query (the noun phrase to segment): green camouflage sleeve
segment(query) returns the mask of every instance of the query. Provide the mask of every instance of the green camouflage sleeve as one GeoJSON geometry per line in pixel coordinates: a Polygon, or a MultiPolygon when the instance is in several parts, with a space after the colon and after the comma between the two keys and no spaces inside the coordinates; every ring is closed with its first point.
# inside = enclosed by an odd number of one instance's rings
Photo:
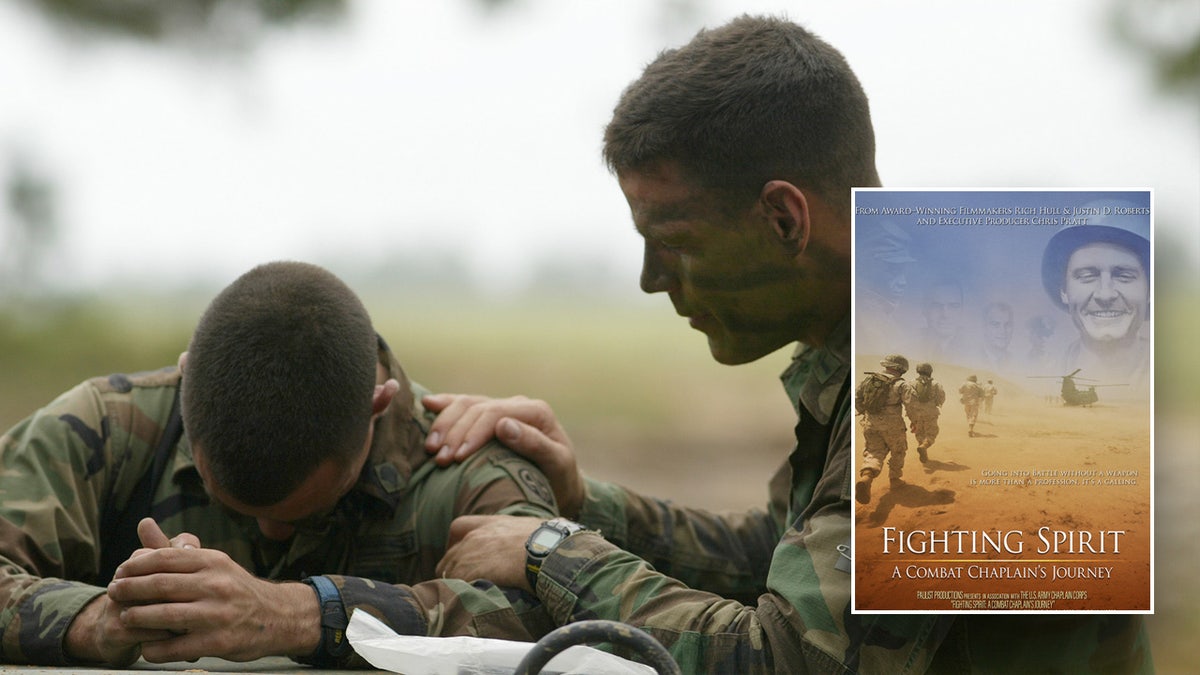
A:
{"type": "MultiPolygon", "coordinates": [[[[549,482],[535,465],[500,445],[494,443],[486,446],[461,465],[461,478],[452,516],[479,514],[499,514],[553,518],[559,514],[549,482]]],[[[444,469],[436,473],[445,473],[444,469]]]]}
{"type": "MultiPolygon", "coordinates": [[[[790,486],[773,484],[772,491],[787,491],[792,508],[789,525],[772,530],[766,546],[767,571],[752,600],[714,593],[688,583],[638,557],[649,519],[639,514],[655,501],[590,481],[585,517],[591,527],[610,528],[634,552],[628,552],[597,534],[571,536],[545,560],[536,589],[555,625],[590,618],[618,620],[641,627],[665,645],[685,672],[791,673],[820,672],[924,672],[950,622],[945,616],[851,615],[848,548],[851,539],[850,412],[848,400],[823,441],[814,446],[797,431],[798,448],[791,459],[790,486]]],[[[708,519],[688,522],[696,513],[658,503],[662,524],[648,528],[694,529],[703,542],[713,525],[708,519]]],[[[668,546],[674,537],[658,542],[668,546]]]]}
{"type": "MultiPolygon", "coordinates": [[[[686,672],[830,672],[855,669],[859,663],[868,663],[885,672],[921,672],[930,655],[919,646],[936,620],[900,617],[848,626],[849,574],[839,568],[839,545],[849,540],[849,501],[834,499],[835,507],[804,521],[804,531],[789,529],[767,555],[771,573],[760,582],[762,598],[751,604],[693,588],[595,533],[580,534],[567,539],[545,563],[536,589],[544,605],[539,608],[527,594],[501,589],[483,581],[472,584],[455,580],[437,580],[409,587],[387,586],[352,577],[335,578],[347,606],[368,610],[401,633],[423,635],[472,635],[532,641],[554,626],[589,618],[614,619],[642,627],[667,646],[686,672]]],[[[696,511],[702,521],[693,525],[695,542],[703,543],[705,529],[721,519],[696,511]]],[[[605,521],[636,543],[639,525],[619,527],[615,517],[605,521]]],[[[704,564],[681,565],[689,571],[703,570],[704,564]]],[[[759,516],[760,528],[770,530],[769,520],[759,516]]],[[[627,503],[646,505],[654,502],[640,498],[627,503]]],[[[706,556],[720,548],[705,544],[706,556]]],[[[665,551],[667,561],[676,557],[665,551]]]]}
{"type": "Polygon", "coordinates": [[[937,644],[932,635],[939,629],[937,617],[861,616],[849,614],[849,573],[838,547],[849,541],[849,502],[839,499],[810,513],[785,532],[774,549],[763,594],[749,604],[687,586],[595,534],[571,536],[544,563],[537,590],[555,624],[594,618],[620,620],[642,628],[664,644],[685,672],[793,673],[816,672],[923,672],[937,644]]]}
{"type": "Polygon", "coordinates": [[[694,588],[751,603],[765,588],[772,555],[784,527],[762,510],[716,514],[705,510],[680,507],[668,501],[645,497],[614,484],[588,479],[586,500],[579,515],[580,522],[602,533],[605,539],[650,563],[656,569],[694,588]]]}
{"type": "Polygon", "coordinates": [[[836,529],[817,528],[807,533],[789,529],[776,551],[766,592],[750,605],[691,588],[660,573],[642,561],[594,535],[572,537],[559,548],[543,568],[537,593],[547,602],[546,610],[556,623],[593,618],[617,619],[640,627],[664,644],[685,672],[792,673],[858,672],[919,673],[929,664],[936,642],[929,641],[939,624],[935,617],[855,616],[848,613],[849,585],[832,578],[820,579],[822,569],[832,576],[837,566],[824,543],[837,540],[836,529]]]}
{"type": "MultiPolygon", "coordinates": [[[[497,444],[489,444],[466,460],[443,468],[429,460],[421,466],[410,481],[409,501],[416,538],[420,543],[418,554],[422,561],[400,581],[417,582],[433,577],[437,563],[445,553],[450,525],[454,518],[464,515],[500,514],[548,519],[557,516],[557,510],[549,483],[535,465],[497,444]]],[[[350,571],[352,575],[369,576],[350,571]]]]}
{"type": "Polygon", "coordinates": [[[65,578],[93,580],[98,572],[99,557],[97,540],[100,498],[110,460],[110,429],[96,388],[86,384],[71,390],[0,437],[0,661],[10,663],[67,664],[62,641],[74,616],[92,599],[105,589],[65,578]]]}
{"type": "MultiPolygon", "coordinates": [[[[536,599],[524,592],[501,588],[482,580],[472,584],[454,579],[432,579],[411,585],[383,583],[357,576],[327,575],[338,588],[348,617],[355,609],[368,612],[402,634],[443,636],[460,635],[486,636],[532,641],[554,628],[536,599]]],[[[530,462],[493,443],[461,463],[438,469],[429,461],[414,475],[416,510],[420,515],[418,530],[433,565],[444,552],[449,523],[453,517],[471,514],[504,514],[548,519],[557,516],[552,489],[542,473],[530,462]]],[[[342,665],[359,665],[354,658],[342,665]]]]}
{"type": "Polygon", "coordinates": [[[686,672],[834,672],[862,668],[869,672],[921,672],[937,643],[929,639],[938,626],[935,617],[851,616],[848,547],[850,540],[849,409],[833,430],[829,462],[817,462],[818,473],[794,501],[805,506],[789,527],[759,511],[719,516],[642,496],[615,485],[589,480],[580,520],[603,534],[571,537],[544,563],[537,592],[555,623],[595,618],[624,621],[645,629],[666,645],[686,672]],[[722,569],[722,555],[733,564],[722,569]]]}
{"type": "Polygon", "coordinates": [[[834,454],[829,469],[816,484],[811,505],[784,533],[774,550],[763,594],[751,604],[689,587],[595,533],[580,533],[565,540],[545,561],[536,587],[542,606],[525,593],[502,589],[484,581],[435,580],[409,587],[382,585],[355,577],[336,578],[347,606],[367,610],[403,634],[441,636],[464,635],[533,641],[555,626],[592,618],[619,620],[640,627],[665,645],[685,672],[741,673],[1152,672],[1147,638],[1139,616],[956,617],[952,615],[851,614],[848,561],[843,554],[850,532],[848,450],[834,454]]]}

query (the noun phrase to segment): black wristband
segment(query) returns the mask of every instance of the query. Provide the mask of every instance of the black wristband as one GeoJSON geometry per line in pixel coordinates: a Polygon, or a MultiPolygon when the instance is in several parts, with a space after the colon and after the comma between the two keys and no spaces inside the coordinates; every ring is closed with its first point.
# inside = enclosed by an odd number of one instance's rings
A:
{"type": "Polygon", "coordinates": [[[345,632],[348,622],[346,611],[337,587],[331,580],[323,576],[306,577],[303,582],[311,586],[316,594],[321,614],[321,638],[317,649],[310,659],[315,664],[331,664],[341,660],[350,653],[351,647],[345,632]]]}

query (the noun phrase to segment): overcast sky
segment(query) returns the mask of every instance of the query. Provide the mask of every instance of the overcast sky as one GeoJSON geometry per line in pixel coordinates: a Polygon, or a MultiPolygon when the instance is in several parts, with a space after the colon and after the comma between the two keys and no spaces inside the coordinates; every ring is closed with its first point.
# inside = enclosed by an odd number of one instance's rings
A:
{"type": "MultiPolygon", "coordinates": [[[[17,147],[55,177],[61,200],[62,239],[53,268],[57,283],[70,287],[165,278],[170,284],[200,278],[223,284],[259,261],[288,258],[372,265],[397,253],[460,251],[469,261],[473,278],[498,288],[523,282],[533,261],[550,255],[612,267],[635,289],[641,250],[621,194],[599,160],[600,132],[620,91],[661,48],[685,42],[700,25],[717,25],[743,11],[783,12],[843,51],[868,93],[877,130],[879,170],[886,186],[1154,187],[1160,228],[1171,228],[1193,268],[1200,256],[1200,123],[1186,104],[1157,96],[1147,65],[1108,37],[1103,11],[1110,3],[1091,0],[1002,2],[694,2],[694,12],[678,12],[678,3],[522,0],[486,15],[476,2],[359,1],[339,26],[275,33],[242,61],[207,62],[178,50],[114,41],[80,46],[10,0],[0,5],[0,156],[17,147]]],[[[1156,22],[1164,33],[1200,18],[1200,3],[1175,3],[1184,11],[1156,22]]]]}

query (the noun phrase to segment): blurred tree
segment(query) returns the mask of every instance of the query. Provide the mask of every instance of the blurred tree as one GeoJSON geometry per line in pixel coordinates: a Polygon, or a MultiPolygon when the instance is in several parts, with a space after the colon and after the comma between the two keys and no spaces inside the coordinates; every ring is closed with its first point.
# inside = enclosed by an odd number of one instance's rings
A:
{"type": "Polygon", "coordinates": [[[344,18],[348,0],[18,0],[23,4],[33,8],[57,28],[67,31],[73,36],[129,38],[170,46],[186,46],[234,52],[244,52],[255,46],[270,27],[287,27],[305,22],[332,23],[344,18]]]}
{"type": "MultiPolygon", "coordinates": [[[[1148,64],[1161,90],[1170,97],[1181,98],[1200,123],[1200,3],[1195,0],[1112,0],[1109,16],[1110,26],[1118,42],[1143,58],[1148,64]]],[[[1160,241],[1157,250],[1156,272],[1159,276],[1159,288],[1168,292],[1188,291],[1193,293],[1200,290],[1200,275],[1196,274],[1195,262],[1188,259],[1186,252],[1194,249],[1186,242],[1160,241]]],[[[1168,334],[1189,334],[1195,322],[1193,318],[1160,313],[1158,319],[1168,334]],[[1176,333],[1173,327],[1180,321],[1191,322],[1176,333]]],[[[1192,237],[1200,236],[1200,222],[1180,229],[1192,237]]],[[[1200,148],[1194,148],[1193,160],[1200,155],[1200,148]]]]}
{"type": "MultiPolygon", "coordinates": [[[[70,43],[90,39],[134,40],[158,46],[194,49],[208,55],[239,57],[253,50],[270,31],[307,23],[333,25],[345,17],[349,0],[15,0],[67,35],[70,43]]],[[[7,171],[3,175],[6,214],[0,215],[0,301],[40,290],[43,286],[45,267],[60,227],[55,201],[57,191],[52,171],[32,161],[34,156],[25,148],[6,152],[7,171]]]]}
{"type": "Polygon", "coordinates": [[[8,169],[4,178],[4,201],[9,217],[0,222],[6,225],[0,232],[0,290],[0,299],[10,295],[16,295],[16,291],[40,286],[43,262],[53,245],[60,224],[55,203],[55,187],[52,179],[35,165],[27,151],[17,150],[9,153],[8,169]]]}
{"type": "MultiPolygon", "coordinates": [[[[1113,0],[1109,16],[1110,26],[1118,41],[1142,56],[1151,66],[1155,78],[1165,91],[1175,95],[1180,95],[1194,103],[1200,103],[1200,3],[1195,0],[1113,0]]],[[[1200,105],[1192,108],[1200,116],[1200,105]]]]}

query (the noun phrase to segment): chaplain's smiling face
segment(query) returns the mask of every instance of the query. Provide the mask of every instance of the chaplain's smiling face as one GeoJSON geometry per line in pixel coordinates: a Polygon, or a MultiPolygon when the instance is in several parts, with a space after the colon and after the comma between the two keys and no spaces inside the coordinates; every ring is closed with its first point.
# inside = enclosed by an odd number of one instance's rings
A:
{"type": "Polygon", "coordinates": [[[1108,243],[1094,243],[1080,247],[1069,257],[1061,296],[1083,340],[1098,343],[1126,342],[1134,340],[1145,316],[1149,298],[1149,279],[1138,255],[1124,247],[1108,243]]]}

